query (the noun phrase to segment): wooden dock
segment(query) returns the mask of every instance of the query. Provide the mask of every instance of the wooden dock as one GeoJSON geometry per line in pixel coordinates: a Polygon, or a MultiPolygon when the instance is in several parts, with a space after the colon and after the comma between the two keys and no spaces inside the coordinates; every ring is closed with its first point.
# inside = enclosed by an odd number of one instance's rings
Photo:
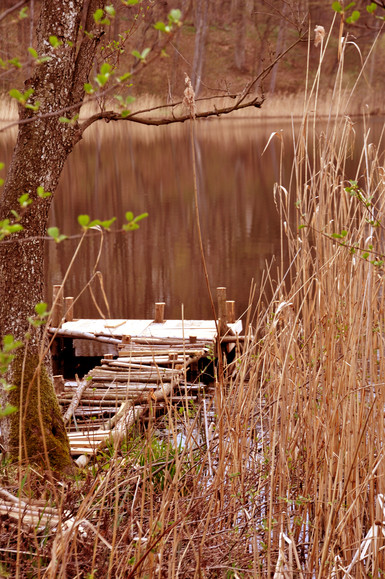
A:
{"type": "Polygon", "coordinates": [[[64,380],[61,375],[54,377],[58,399],[63,411],[72,453],[80,465],[85,464],[89,457],[110,443],[118,441],[136,421],[149,415],[167,411],[171,404],[195,400],[198,393],[206,387],[201,380],[201,370],[215,358],[217,339],[217,328],[222,328],[222,340],[231,337],[233,347],[242,330],[241,320],[223,324],[225,315],[216,323],[212,320],[164,320],[164,304],[156,304],[154,320],[116,320],[86,319],[66,321],[59,320],[58,327],[51,327],[50,332],[54,335],[53,352],[57,359],[62,351],[71,351],[74,359],[99,356],[101,361],[80,380],[64,380]]]}

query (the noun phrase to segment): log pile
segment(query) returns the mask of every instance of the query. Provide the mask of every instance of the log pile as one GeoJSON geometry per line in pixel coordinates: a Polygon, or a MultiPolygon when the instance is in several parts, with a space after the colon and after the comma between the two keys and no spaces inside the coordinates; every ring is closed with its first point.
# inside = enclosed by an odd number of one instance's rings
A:
{"type": "MultiPolygon", "coordinates": [[[[110,442],[117,442],[133,424],[151,407],[157,411],[171,403],[177,403],[182,399],[194,399],[194,394],[201,385],[187,381],[192,371],[196,370],[198,360],[203,357],[207,357],[212,346],[207,340],[193,341],[178,339],[134,338],[124,339],[119,348],[118,358],[108,354],[82,381],[65,383],[64,391],[57,396],[62,407],[70,441],[71,451],[74,456],[91,455],[110,442]]],[[[86,459],[82,458],[77,462],[82,465],[86,459]]]]}

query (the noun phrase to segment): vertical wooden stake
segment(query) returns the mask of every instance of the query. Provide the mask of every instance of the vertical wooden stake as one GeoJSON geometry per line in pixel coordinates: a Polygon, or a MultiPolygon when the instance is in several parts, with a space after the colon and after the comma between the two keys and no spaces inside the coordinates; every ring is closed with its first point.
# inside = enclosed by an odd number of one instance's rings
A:
{"type": "Polygon", "coordinates": [[[227,330],[227,326],[226,303],[226,287],[217,287],[217,291],[218,313],[218,321],[220,334],[221,336],[225,334],[227,330]]]}
{"type": "Polygon", "coordinates": [[[231,300],[227,300],[226,303],[226,309],[227,319],[227,323],[231,324],[235,323],[235,301],[231,300]]]}
{"type": "Polygon", "coordinates": [[[74,311],[73,306],[74,298],[72,297],[66,297],[65,296],[64,301],[65,321],[73,321],[74,317],[74,311]]]}
{"type": "Polygon", "coordinates": [[[157,323],[164,323],[164,314],[165,302],[157,302],[159,303],[155,303],[155,313],[154,322],[157,323]]]}
{"type": "Polygon", "coordinates": [[[53,297],[52,301],[53,305],[51,323],[52,327],[60,328],[62,323],[63,313],[63,307],[64,301],[63,296],[62,285],[53,285],[53,297]]]}
{"type": "Polygon", "coordinates": [[[54,390],[57,395],[63,393],[65,389],[65,384],[64,380],[63,375],[54,375],[53,378],[54,390]]]}

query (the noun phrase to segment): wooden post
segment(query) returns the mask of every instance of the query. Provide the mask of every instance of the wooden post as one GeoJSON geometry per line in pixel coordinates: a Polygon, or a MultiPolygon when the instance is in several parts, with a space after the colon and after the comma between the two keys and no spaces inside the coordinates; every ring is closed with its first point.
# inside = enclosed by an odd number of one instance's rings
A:
{"type": "Polygon", "coordinates": [[[54,375],[53,378],[54,390],[57,395],[62,393],[63,391],[64,393],[65,385],[63,375],[54,375]]]}
{"type": "Polygon", "coordinates": [[[191,344],[195,344],[197,341],[197,336],[195,335],[190,335],[189,338],[189,343],[191,344]]]}
{"type": "Polygon", "coordinates": [[[73,321],[74,317],[74,311],[73,306],[74,298],[72,297],[66,297],[65,296],[64,301],[65,321],[69,321],[67,322],[73,321]]]}
{"type": "Polygon", "coordinates": [[[53,301],[52,299],[53,306],[52,310],[51,323],[52,327],[60,328],[62,323],[63,315],[63,307],[64,301],[63,296],[62,285],[53,285],[53,301]]]}
{"type": "Polygon", "coordinates": [[[217,287],[217,291],[218,313],[218,319],[219,331],[221,336],[225,334],[227,330],[227,326],[226,303],[226,287],[217,287]]]}
{"type": "Polygon", "coordinates": [[[155,303],[155,313],[154,322],[157,323],[164,323],[164,314],[165,302],[157,302],[159,303],[155,303]]]}
{"type": "Polygon", "coordinates": [[[226,309],[227,319],[227,323],[231,324],[235,323],[235,301],[231,300],[227,300],[226,303],[226,309]]]}

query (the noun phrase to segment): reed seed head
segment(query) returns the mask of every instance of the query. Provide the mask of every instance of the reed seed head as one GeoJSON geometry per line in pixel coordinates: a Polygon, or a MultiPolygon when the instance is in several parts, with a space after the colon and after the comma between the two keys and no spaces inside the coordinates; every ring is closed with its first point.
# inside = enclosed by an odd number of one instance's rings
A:
{"type": "Polygon", "coordinates": [[[190,80],[189,76],[185,72],[185,81],[186,87],[184,92],[184,96],[183,103],[187,108],[190,112],[191,119],[196,119],[196,112],[195,93],[190,80]]]}
{"type": "Polygon", "coordinates": [[[314,30],[315,34],[314,46],[317,47],[321,44],[325,36],[325,29],[323,26],[319,25],[317,25],[314,30]]]}

